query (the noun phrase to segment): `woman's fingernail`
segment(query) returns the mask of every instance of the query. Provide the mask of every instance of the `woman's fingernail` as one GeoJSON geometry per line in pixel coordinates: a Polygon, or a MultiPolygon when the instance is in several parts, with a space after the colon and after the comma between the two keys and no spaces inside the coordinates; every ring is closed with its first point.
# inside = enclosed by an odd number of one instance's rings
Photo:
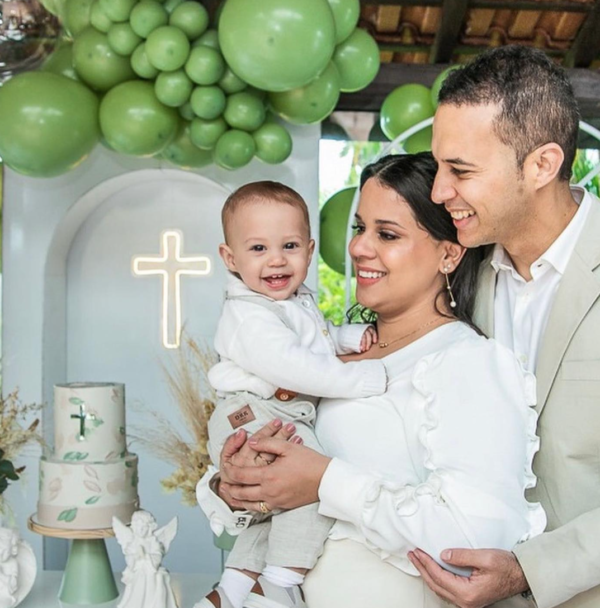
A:
{"type": "Polygon", "coordinates": [[[275,419],[273,422],[273,426],[276,428],[280,428],[282,425],[282,421],[279,419],[275,419]]]}
{"type": "Polygon", "coordinates": [[[293,423],[289,423],[284,426],[285,430],[289,432],[294,432],[296,429],[295,425],[293,423]]]}
{"type": "Polygon", "coordinates": [[[297,436],[292,439],[292,441],[293,443],[298,444],[302,444],[303,442],[302,438],[297,436]]]}
{"type": "Polygon", "coordinates": [[[452,558],[452,551],[450,550],[443,550],[441,554],[441,558],[445,561],[451,560],[452,558]]]}
{"type": "Polygon", "coordinates": [[[258,443],[258,439],[251,437],[248,441],[248,443],[252,445],[256,445],[258,443]]]}

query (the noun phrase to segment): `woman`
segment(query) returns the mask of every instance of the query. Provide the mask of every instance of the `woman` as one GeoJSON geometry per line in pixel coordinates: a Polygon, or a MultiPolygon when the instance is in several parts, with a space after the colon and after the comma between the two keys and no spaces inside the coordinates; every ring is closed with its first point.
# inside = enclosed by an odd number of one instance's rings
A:
{"type": "MultiPolygon", "coordinates": [[[[536,482],[530,466],[537,447],[534,378],[522,371],[512,352],[478,334],[471,322],[480,252],[460,247],[449,213],[429,200],[437,166],[429,153],[410,156],[389,156],[366,168],[361,179],[361,196],[350,251],[357,279],[356,301],[376,314],[379,344],[359,357],[383,358],[391,381],[385,396],[350,401],[321,400],[316,430],[326,456],[280,438],[252,438],[239,450],[244,434],[235,435],[224,449],[218,493],[233,507],[259,511],[276,508],[293,508],[320,500],[319,512],[337,519],[323,554],[303,585],[309,608],[333,608],[371,605],[386,608],[447,605],[428,589],[407,557],[418,546],[447,568],[438,556],[445,547],[494,547],[510,549],[518,542],[543,531],[546,518],[540,506],[527,503],[523,492],[536,482]],[[278,458],[268,467],[253,467],[257,452],[273,454],[278,458]]],[[[218,520],[233,529],[215,497],[212,503],[206,492],[198,491],[214,525],[218,520]]]]}

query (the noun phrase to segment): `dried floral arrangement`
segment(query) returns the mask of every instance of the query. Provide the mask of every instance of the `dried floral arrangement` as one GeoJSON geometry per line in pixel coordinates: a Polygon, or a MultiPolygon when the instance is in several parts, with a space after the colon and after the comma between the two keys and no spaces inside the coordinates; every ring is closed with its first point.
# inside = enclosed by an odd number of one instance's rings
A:
{"type": "Polygon", "coordinates": [[[18,480],[25,467],[23,466],[16,468],[14,463],[25,446],[32,443],[43,445],[43,440],[38,430],[40,420],[37,418],[27,426],[23,424],[25,420],[30,418],[31,414],[40,411],[42,406],[34,404],[23,404],[19,398],[17,390],[4,397],[0,397],[0,514],[4,514],[6,510],[6,504],[4,494],[11,482],[18,480]]]}
{"type": "Polygon", "coordinates": [[[132,437],[146,447],[160,458],[175,465],[176,469],[169,477],[161,480],[162,487],[168,492],[180,491],[182,503],[189,506],[197,506],[195,489],[198,482],[202,477],[211,463],[207,450],[208,433],[207,424],[215,406],[216,395],[207,378],[208,371],[217,361],[217,354],[205,345],[201,345],[191,337],[183,335],[172,371],[163,366],[169,390],[179,411],[181,421],[187,430],[187,436],[179,432],[166,416],[154,411],[146,411],[153,421],[151,427],[135,430],[132,437]]]}

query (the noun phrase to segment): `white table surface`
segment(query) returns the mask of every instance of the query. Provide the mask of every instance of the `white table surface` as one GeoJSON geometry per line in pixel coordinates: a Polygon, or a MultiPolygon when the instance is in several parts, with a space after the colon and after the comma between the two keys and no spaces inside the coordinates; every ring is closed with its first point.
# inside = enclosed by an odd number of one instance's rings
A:
{"type": "MultiPolygon", "coordinates": [[[[58,594],[63,573],[58,571],[38,571],[35,584],[31,592],[19,606],[21,608],[37,608],[78,607],[81,605],[64,604],[58,600],[58,594]]],[[[180,608],[192,608],[195,602],[199,601],[213,586],[217,582],[218,576],[202,574],[171,574],[172,586],[180,608]]],[[[112,602],[94,605],[104,608],[117,608],[118,598],[112,602]]],[[[123,586],[120,580],[120,573],[115,573],[115,577],[119,591],[122,592],[123,586]]]]}

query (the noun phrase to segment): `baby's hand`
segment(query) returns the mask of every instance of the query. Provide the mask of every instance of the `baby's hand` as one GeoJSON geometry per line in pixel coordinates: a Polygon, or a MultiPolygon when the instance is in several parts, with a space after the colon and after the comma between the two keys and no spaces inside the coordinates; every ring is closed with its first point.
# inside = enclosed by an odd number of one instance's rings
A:
{"type": "Polygon", "coordinates": [[[378,341],[377,333],[374,327],[370,326],[365,331],[362,337],[360,345],[360,352],[362,353],[367,351],[378,341]]]}

